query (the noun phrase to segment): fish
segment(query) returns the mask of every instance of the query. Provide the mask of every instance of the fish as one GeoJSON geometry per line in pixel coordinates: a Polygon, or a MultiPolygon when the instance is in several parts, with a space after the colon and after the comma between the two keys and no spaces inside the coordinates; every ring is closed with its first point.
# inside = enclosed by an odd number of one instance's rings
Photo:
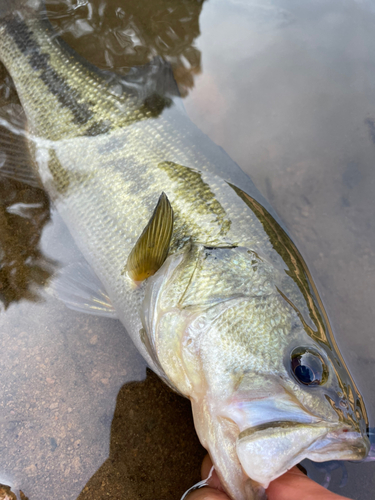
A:
{"type": "Polygon", "coordinates": [[[0,0],[0,58],[13,79],[27,119],[27,138],[36,173],[55,210],[60,214],[86,260],[63,271],[55,289],[68,306],[79,311],[119,318],[150,367],[173,389],[190,399],[197,435],[209,453],[225,491],[232,500],[264,500],[269,483],[305,458],[316,461],[365,459],[369,451],[368,419],[364,402],[338,348],[324,306],[306,264],[276,213],[236,163],[192,123],[183,108],[170,66],[159,58],[122,76],[94,68],[59,38],[49,23],[40,0],[0,0]]]}

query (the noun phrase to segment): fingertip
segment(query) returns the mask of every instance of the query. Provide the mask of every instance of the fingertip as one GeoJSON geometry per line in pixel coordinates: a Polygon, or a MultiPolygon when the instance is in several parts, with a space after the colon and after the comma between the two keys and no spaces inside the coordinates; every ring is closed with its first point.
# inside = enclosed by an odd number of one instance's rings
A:
{"type": "Polygon", "coordinates": [[[208,453],[204,458],[201,467],[201,475],[202,479],[206,479],[208,476],[213,465],[212,461],[208,453]]]}
{"type": "Polygon", "coordinates": [[[298,500],[301,495],[301,486],[301,481],[308,479],[297,467],[293,467],[293,468],[283,475],[272,481],[267,490],[267,495],[269,500],[298,500]]]}
{"type": "Polygon", "coordinates": [[[266,491],[267,492],[268,500],[298,500],[319,498],[321,500],[339,500],[344,498],[326,490],[326,489],[308,477],[300,470],[296,467],[295,467],[273,481],[271,483],[266,491]]]}
{"type": "MultiPolygon", "coordinates": [[[[209,455],[207,454],[203,460],[201,468],[201,475],[202,479],[207,479],[207,485],[210,487],[218,490],[223,491],[220,480],[215,470],[212,471],[213,465],[212,461],[209,455]],[[211,476],[208,480],[208,478],[211,472],[211,476]]],[[[227,496],[224,498],[228,498],[227,496]]]]}
{"type": "Polygon", "coordinates": [[[223,492],[213,488],[207,487],[203,487],[203,488],[194,491],[194,492],[190,493],[186,499],[187,500],[229,500],[227,495],[223,492]]]}

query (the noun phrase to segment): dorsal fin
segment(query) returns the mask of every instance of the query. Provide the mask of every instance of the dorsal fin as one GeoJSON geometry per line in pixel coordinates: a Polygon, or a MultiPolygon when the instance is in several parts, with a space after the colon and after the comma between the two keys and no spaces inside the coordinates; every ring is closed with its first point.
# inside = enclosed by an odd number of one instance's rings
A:
{"type": "Polygon", "coordinates": [[[157,272],[164,262],[167,257],[173,229],[173,224],[174,216],[172,207],[164,191],[159,199],[153,214],[150,220],[137,241],[128,258],[125,269],[128,273],[129,277],[135,281],[142,281],[157,272]]]}

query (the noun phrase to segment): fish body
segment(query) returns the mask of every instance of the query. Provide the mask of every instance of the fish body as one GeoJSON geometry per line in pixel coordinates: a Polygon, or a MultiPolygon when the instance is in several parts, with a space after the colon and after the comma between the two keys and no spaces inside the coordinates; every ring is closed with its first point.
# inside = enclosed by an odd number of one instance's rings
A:
{"type": "Polygon", "coordinates": [[[269,482],[306,457],[318,461],[340,459],[361,460],[368,454],[369,442],[366,433],[368,423],[364,404],[334,341],[323,305],[304,261],[272,211],[237,165],[192,124],[181,108],[168,66],[158,59],[123,78],[100,71],[79,58],[55,33],[40,13],[40,3],[2,0],[0,4],[0,57],[13,79],[28,120],[28,135],[36,169],[46,191],[108,295],[116,313],[147,362],[168,384],[191,400],[196,430],[203,445],[207,448],[228,494],[235,500],[262,499],[269,482]],[[166,257],[153,275],[138,281],[129,272],[129,255],[139,247],[140,236],[151,220],[163,192],[173,212],[173,225],[169,241],[156,240],[166,248],[166,257]]]}

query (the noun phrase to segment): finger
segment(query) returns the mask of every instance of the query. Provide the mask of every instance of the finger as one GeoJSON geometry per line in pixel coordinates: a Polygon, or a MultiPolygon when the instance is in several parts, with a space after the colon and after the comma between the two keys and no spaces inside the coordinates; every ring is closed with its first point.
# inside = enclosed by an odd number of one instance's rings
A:
{"type": "Polygon", "coordinates": [[[202,463],[201,470],[201,475],[202,479],[206,479],[208,476],[211,469],[213,465],[212,461],[209,455],[207,454],[204,458],[202,463]]]}
{"type": "Polygon", "coordinates": [[[297,468],[297,467],[293,467],[292,469],[272,482],[267,490],[268,500],[315,500],[319,497],[319,500],[348,500],[346,498],[328,491],[323,487],[307,477],[297,468]]]}
{"type": "Polygon", "coordinates": [[[208,454],[203,461],[201,469],[201,473],[202,479],[207,479],[211,472],[210,478],[207,481],[208,486],[198,489],[189,494],[186,500],[229,500],[229,498],[223,491],[218,477],[215,470],[211,471],[213,464],[208,454]]]}
{"type": "Polygon", "coordinates": [[[202,488],[193,492],[193,493],[189,494],[186,500],[229,500],[229,497],[223,492],[213,488],[208,487],[204,487],[202,488]]]}
{"type": "MultiPolygon", "coordinates": [[[[202,479],[206,479],[209,475],[213,466],[210,456],[207,454],[204,458],[201,468],[201,475],[202,479]]],[[[216,470],[213,470],[211,477],[207,480],[209,487],[223,491],[223,489],[221,485],[219,477],[217,475],[216,470]]]]}

